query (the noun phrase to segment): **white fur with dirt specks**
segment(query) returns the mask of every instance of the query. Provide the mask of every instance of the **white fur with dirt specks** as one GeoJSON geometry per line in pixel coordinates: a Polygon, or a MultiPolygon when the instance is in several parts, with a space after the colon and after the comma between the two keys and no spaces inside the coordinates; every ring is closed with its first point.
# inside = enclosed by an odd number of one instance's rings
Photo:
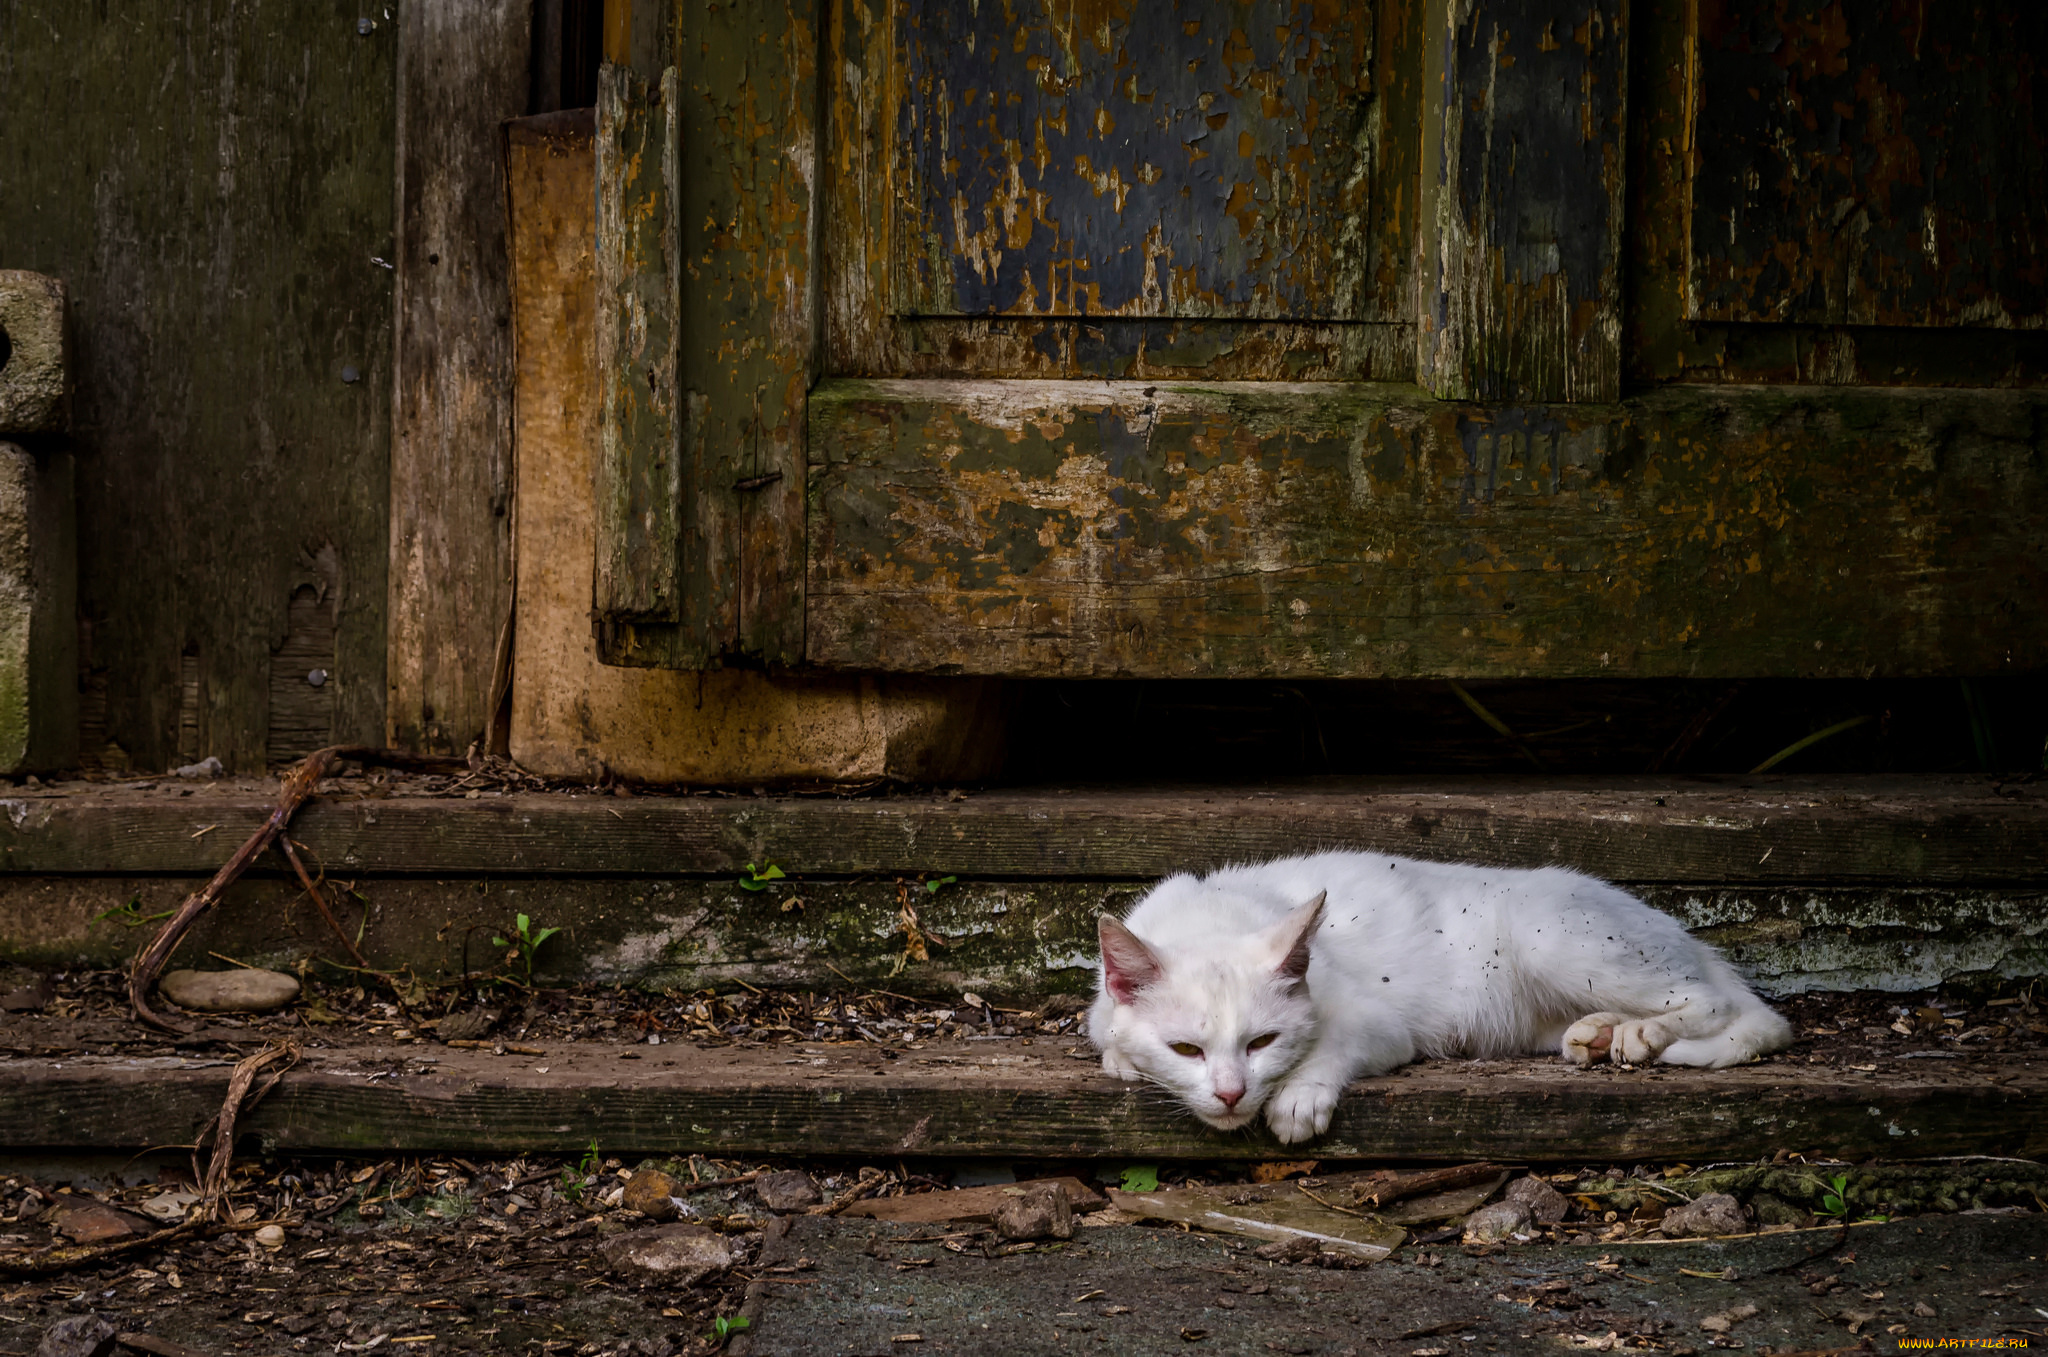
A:
{"type": "Polygon", "coordinates": [[[1720,1068],[1788,1045],[1792,1031],[1716,953],[1670,918],[1610,884],[1561,868],[1517,870],[1428,862],[1369,853],[1331,852],[1166,879],[1121,920],[1100,919],[1103,962],[1088,1028],[1111,1074],[1158,1084],[1209,1126],[1230,1131],[1249,1125],[1262,1110],[1278,1139],[1289,1144],[1324,1133],[1345,1085],[1427,1055],[1490,1058],[1555,1050],[1579,1066],[1600,1058],[1720,1068]]]}

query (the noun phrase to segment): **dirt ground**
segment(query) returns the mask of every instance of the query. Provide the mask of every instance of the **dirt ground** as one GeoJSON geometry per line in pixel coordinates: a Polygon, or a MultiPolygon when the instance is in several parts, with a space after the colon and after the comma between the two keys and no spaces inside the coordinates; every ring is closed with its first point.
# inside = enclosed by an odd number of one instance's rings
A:
{"type": "MultiPolygon", "coordinates": [[[[592,1156],[579,1163],[444,1158],[238,1164],[222,1225],[44,1276],[8,1275],[28,1251],[113,1211],[144,1232],[189,1211],[192,1182],[184,1157],[159,1153],[132,1160],[18,1159],[0,1182],[0,1354],[32,1354],[55,1323],[91,1314],[153,1354],[354,1352],[608,1354],[637,1357],[709,1352],[743,1334],[752,1353],[1178,1351],[1334,1354],[1566,1350],[1686,1352],[1743,1345],[1759,1352],[1897,1350],[1902,1336],[2048,1339],[2048,1215],[2039,1201],[1871,1221],[1864,1210],[1727,1238],[1663,1241],[1652,1213],[1599,1211],[1618,1191],[1665,1192],[1691,1181],[1684,1169],[1593,1167],[1547,1175],[1573,1196],[1573,1217],[1556,1237],[1587,1242],[1461,1246],[1456,1223],[1420,1228],[1385,1262],[1264,1260],[1254,1239],[1191,1232],[1096,1211],[1068,1239],[1013,1245],[977,1224],[896,1224],[823,1215],[845,1199],[920,1193],[1062,1165],[803,1165],[823,1201],[813,1210],[771,1211],[755,1187],[767,1166],[700,1160],[667,1163],[682,1220],[717,1234],[733,1261],[695,1284],[644,1283],[606,1254],[653,1225],[626,1205],[635,1167],[592,1156]],[[1718,1331],[1701,1321],[1737,1315],[1718,1331]]],[[[1246,1169],[1177,1165],[1160,1175],[1166,1183],[1243,1181],[1246,1169]]],[[[1948,1165],[1967,1178],[2042,1177],[2040,1165],[1948,1165]]],[[[1788,1166],[1777,1171],[1824,1181],[1843,1171],[1882,1180],[1883,1166],[1788,1166]]]]}

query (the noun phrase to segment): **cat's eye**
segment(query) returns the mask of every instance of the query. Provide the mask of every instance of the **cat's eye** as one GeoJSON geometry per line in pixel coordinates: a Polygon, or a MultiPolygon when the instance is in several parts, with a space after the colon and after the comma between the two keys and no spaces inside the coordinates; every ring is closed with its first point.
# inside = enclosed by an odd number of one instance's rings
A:
{"type": "Polygon", "coordinates": [[[1184,1042],[1175,1042],[1169,1044],[1171,1050],[1180,1055],[1190,1058],[1201,1057],[1204,1050],[1196,1044],[1184,1042]]]}
{"type": "Polygon", "coordinates": [[[1249,1042],[1246,1047],[1247,1052],[1258,1051],[1272,1044],[1278,1038],[1279,1032],[1269,1032],[1258,1037],[1249,1042]]]}

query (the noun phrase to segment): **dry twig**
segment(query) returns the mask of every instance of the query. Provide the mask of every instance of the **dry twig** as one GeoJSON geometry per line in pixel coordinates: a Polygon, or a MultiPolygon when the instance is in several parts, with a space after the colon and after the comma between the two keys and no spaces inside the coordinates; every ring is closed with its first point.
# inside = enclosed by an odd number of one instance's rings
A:
{"type": "MultiPolygon", "coordinates": [[[[338,763],[351,761],[412,771],[444,772],[465,767],[461,760],[428,758],[370,746],[337,745],[310,754],[281,778],[277,803],[261,827],[244,841],[206,885],[189,896],[138,957],[130,971],[128,991],[132,1010],[140,1021],[170,1033],[182,1030],[152,1010],[146,996],[185,933],[272,844],[280,841],[292,816],[338,763]]],[[[283,851],[330,925],[360,963],[359,956],[287,840],[283,851]]]]}

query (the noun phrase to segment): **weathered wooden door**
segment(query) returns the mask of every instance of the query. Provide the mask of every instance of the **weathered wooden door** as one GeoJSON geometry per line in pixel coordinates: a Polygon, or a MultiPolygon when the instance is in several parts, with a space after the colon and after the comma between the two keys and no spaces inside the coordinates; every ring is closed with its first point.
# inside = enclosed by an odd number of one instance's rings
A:
{"type": "Polygon", "coordinates": [[[1085,676],[1686,675],[1992,672],[2048,660],[2048,485],[2040,392],[2048,217],[2033,80],[2048,24],[2022,0],[1955,6],[1851,0],[818,0],[644,7],[618,5],[600,112],[600,275],[610,311],[596,616],[610,660],[689,667],[731,662],[942,673],[1085,676]]]}

